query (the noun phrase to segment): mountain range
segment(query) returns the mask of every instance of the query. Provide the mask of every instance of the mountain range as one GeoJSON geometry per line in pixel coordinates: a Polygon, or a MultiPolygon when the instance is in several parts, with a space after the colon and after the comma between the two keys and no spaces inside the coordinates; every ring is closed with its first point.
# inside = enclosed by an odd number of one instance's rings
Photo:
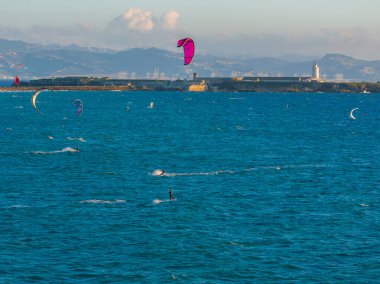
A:
{"type": "Polygon", "coordinates": [[[190,78],[194,72],[203,77],[229,77],[252,76],[310,76],[312,67],[315,62],[319,65],[321,77],[327,80],[342,79],[361,81],[380,81],[380,60],[369,61],[356,59],[342,54],[328,54],[323,57],[315,57],[315,59],[296,60],[281,58],[231,58],[219,57],[207,54],[196,54],[191,64],[187,66],[183,65],[182,51],[180,49],[176,52],[155,48],[136,48],[120,51],[106,49],[83,47],[75,45],[66,46],[39,44],[33,44],[21,41],[15,41],[0,39],[0,78],[19,76],[25,80],[37,77],[81,76],[108,77],[125,79],[130,78],[149,78],[154,79],[163,78],[167,79],[190,78]]]}

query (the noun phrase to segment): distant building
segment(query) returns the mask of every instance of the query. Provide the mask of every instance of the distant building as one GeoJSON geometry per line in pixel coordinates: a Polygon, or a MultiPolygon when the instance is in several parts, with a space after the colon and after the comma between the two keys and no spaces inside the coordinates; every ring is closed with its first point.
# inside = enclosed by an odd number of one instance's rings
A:
{"type": "Polygon", "coordinates": [[[202,80],[200,84],[193,84],[189,86],[188,90],[191,91],[197,92],[206,91],[207,89],[207,85],[205,81],[206,80],[202,80]]]}
{"type": "Polygon", "coordinates": [[[316,62],[315,63],[312,68],[312,80],[316,80],[319,81],[320,79],[319,67],[316,62]]]}

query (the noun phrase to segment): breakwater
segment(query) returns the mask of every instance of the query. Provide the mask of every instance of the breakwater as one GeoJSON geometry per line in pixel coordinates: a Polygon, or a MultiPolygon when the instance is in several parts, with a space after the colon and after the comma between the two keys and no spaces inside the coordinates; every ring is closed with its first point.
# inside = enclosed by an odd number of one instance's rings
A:
{"type": "Polygon", "coordinates": [[[191,90],[191,86],[205,82],[208,91],[249,92],[306,92],[341,93],[380,93],[380,82],[330,82],[314,81],[307,78],[285,77],[266,78],[254,79],[256,80],[232,78],[208,78],[202,77],[191,80],[152,80],[136,79],[126,80],[105,78],[81,77],[63,77],[61,78],[53,78],[34,80],[27,82],[21,82],[19,86],[5,87],[0,88],[1,91],[35,90],[36,88],[45,87],[56,90],[72,90],[81,91],[98,90],[149,91],[186,91],[191,90]]]}

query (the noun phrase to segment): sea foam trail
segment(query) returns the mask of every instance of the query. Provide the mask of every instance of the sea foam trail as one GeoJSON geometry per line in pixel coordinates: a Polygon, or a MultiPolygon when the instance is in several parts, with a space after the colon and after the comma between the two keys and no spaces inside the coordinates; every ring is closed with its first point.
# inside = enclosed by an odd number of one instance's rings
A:
{"type": "Polygon", "coordinates": [[[79,152],[79,150],[69,147],[66,147],[61,150],[51,151],[34,151],[31,153],[36,154],[54,154],[68,152],[79,152]]]}
{"type": "Polygon", "coordinates": [[[238,172],[239,171],[229,170],[216,170],[218,171],[204,172],[184,173],[165,173],[164,176],[172,177],[175,176],[208,176],[224,174],[233,174],[238,172]]]}
{"type": "Polygon", "coordinates": [[[152,202],[153,204],[157,204],[167,202],[171,202],[177,200],[176,198],[172,199],[166,199],[162,200],[158,199],[154,199],[152,202]]]}
{"type": "Polygon", "coordinates": [[[12,205],[7,208],[11,208],[9,209],[13,208],[27,208],[31,207],[26,205],[20,204],[14,204],[16,205],[12,205]]]}
{"type": "Polygon", "coordinates": [[[170,177],[175,176],[194,176],[209,175],[228,174],[232,174],[236,172],[237,171],[227,170],[220,170],[209,172],[202,172],[184,173],[171,173],[165,172],[162,170],[156,170],[150,175],[157,176],[166,176],[170,177]]]}
{"type": "Polygon", "coordinates": [[[77,138],[73,137],[67,137],[67,139],[73,141],[74,140],[82,142],[86,142],[86,140],[85,139],[81,137],[77,138]]]}
{"type": "Polygon", "coordinates": [[[279,166],[281,165],[275,166],[261,166],[249,168],[238,170],[219,170],[207,172],[191,172],[177,173],[163,172],[165,173],[159,175],[155,174],[157,170],[152,173],[153,176],[164,176],[168,177],[183,176],[209,176],[227,174],[236,174],[255,171],[264,170],[278,170],[276,171],[290,169],[313,168],[326,168],[333,167],[332,165],[314,164],[305,164],[301,165],[289,165],[279,166]]]}
{"type": "Polygon", "coordinates": [[[80,201],[80,203],[95,204],[113,204],[126,203],[126,200],[121,199],[109,200],[89,199],[91,200],[84,200],[80,201]]]}

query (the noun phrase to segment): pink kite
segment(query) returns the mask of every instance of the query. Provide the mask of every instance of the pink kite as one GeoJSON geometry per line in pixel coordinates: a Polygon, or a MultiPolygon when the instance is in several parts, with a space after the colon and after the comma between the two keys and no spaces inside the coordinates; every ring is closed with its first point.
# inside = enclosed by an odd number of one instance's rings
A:
{"type": "Polygon", "coordinates": [[[184,65],[186,65],[190,64],[194,55],[195,48],[194,41],[190,38],[186,38],[179,40],[177,44],[177,47],[179,47],[183,46],[184,54],[184,65]]]}
{"type": "Polygon", "coordinates": [[[17,86],[20,84],[20,80],[18,76],[16,76],[14,80],[14,85],[17,86]]]}
{"type": "Polygon", "coordinates": [[[78,116],[82,114],[83,110],[83,104],[81,100],[79,99],[74,100],[73,102],[76,107],[76,113],[78,116]]]}

